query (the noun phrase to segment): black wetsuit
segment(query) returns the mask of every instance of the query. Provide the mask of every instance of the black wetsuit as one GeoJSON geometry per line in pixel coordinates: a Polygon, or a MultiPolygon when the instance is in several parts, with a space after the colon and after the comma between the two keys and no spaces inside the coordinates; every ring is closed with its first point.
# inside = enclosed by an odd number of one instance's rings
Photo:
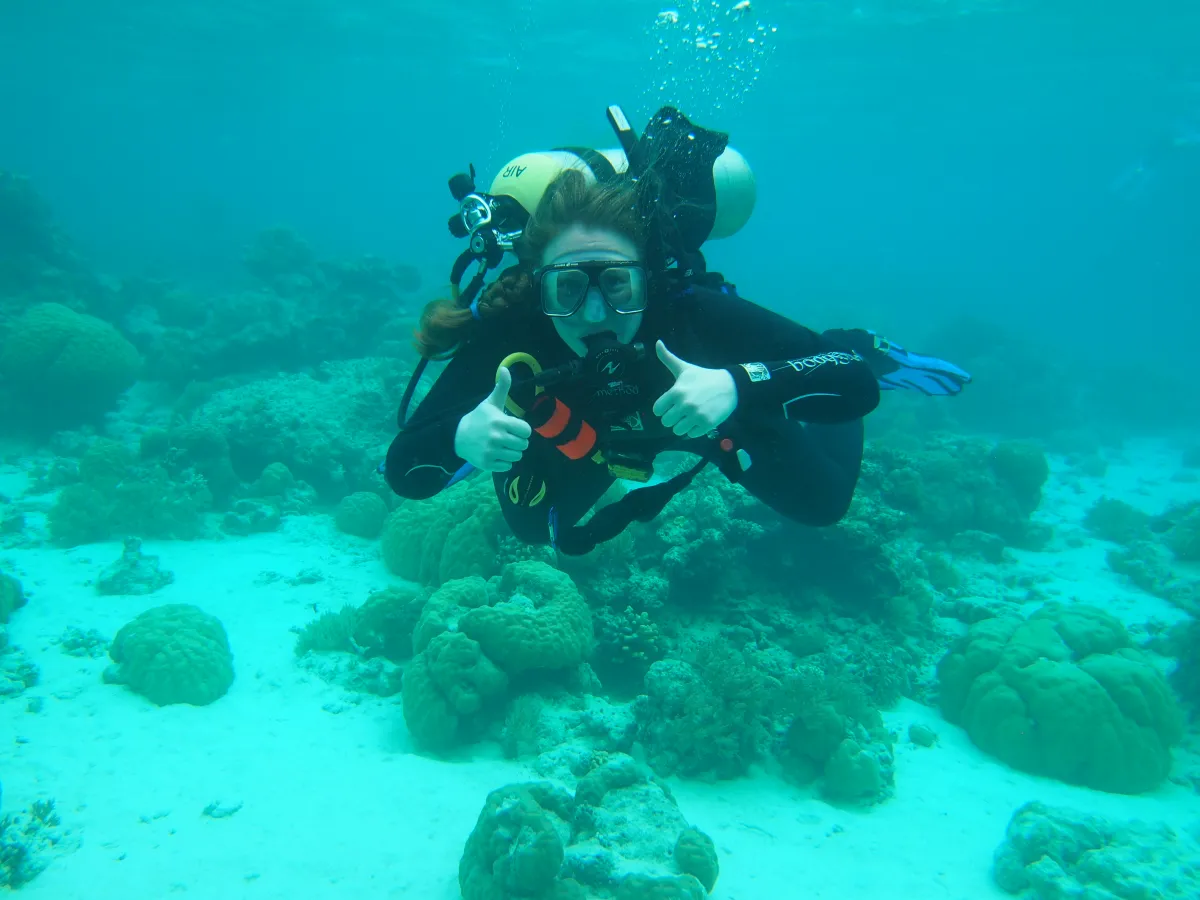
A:
{"type": "MultiPolygon", "coordinates": [[[[747,471],[721,466],[754,496],[789,519],[809,525],[835,524],[848,509],[861,467],[864,417],[879,404],[879,385],[867,362],[844,342],[828,338],[737,296],[732,286],[711,275],[707,286],[690,285],[665,302],[652,303],[634,340],[645,344],[644,358],[626,365],[620,377],[582,380],[546,389],[573,414],[569,437],[581,419],[593,426],[604,462],[589,456],[573,459],[535,431],[523,458],[508,472],[492,476],[504,515],[514,534],[529,543],[549,543],[548,512],[555,509],[559,528],[574,525],[596,502],[615,480],[608,463],[626,460],[649,462],[662,450],[681,449],[721,456],[713,439],[686,441],[665,429],[650,407],[675,379],[654,353],[655,341],[660,338],[676,356],[694,365],[731,371],[738,391],[738,407],[718,431],[731,461],[731,450],[744,449],[752,461],[747,471]]],[[[458,420],[491,391],[499,363],[518,350],[532,355],[546,371],[577,358],[556,333],[550,320],[538,312],[508,320],[490,321],[458,351],[389,449],[384,470],[388,484],[401,496],[422,500],[439,492],[465,462],[453,452],[458,420]]],[[[532,390],[515,386],[509,397],[527,410],[533,400],[532,390]]],[[[520,365],[513,368],[514,385],[529,371],[520,365]]]]}

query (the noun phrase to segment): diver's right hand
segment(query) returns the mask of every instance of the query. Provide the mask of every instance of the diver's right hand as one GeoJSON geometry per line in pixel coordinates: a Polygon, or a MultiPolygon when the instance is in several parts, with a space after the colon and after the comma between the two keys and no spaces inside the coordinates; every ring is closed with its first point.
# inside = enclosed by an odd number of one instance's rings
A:
{"type": "Polygon", "coordinates": [[[459,421],[455,434],[454,449],[456,454],[477,469],[487,472],[507,472],[520,460],[527,446],[532,427],[525,420],[509,415],[504,408],[512,382],[512,377],[508,368],[500,368],[496,384],[490,395],[459,421]]]}

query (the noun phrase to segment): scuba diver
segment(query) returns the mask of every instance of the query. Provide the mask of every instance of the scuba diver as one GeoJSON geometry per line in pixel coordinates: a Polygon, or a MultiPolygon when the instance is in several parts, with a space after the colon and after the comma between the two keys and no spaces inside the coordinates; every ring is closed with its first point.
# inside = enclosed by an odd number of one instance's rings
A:
{"type": "Polygon", "coordinates": [[[609,120],[623,146],[618,152],[575,148],[523,155],[504,168],[486,195],[475,190],[473,172],[450,179],[460,210],[451,220],[451,232],[472,239],[451,274],[456,286],[473,260],[480,265],[467,290],[426,306],[415,338],[420,361],[401,404],[398,433],[380,470],[395,493],[410,499],[427,499],[476,470],[491,474],[506,522],[519,539],[577,556],[618,535],[634,520],[649,521],[710,462],[770,508],[799,523],[817,526],[839,522],[849,506],[863,461],[864,417],[878,405],[881,390],[905,388],[939,396],[958,393],[971,377],[948,362],[912,354],[866,330],[813,331],[741,297],[719,273],[707,272],[700,249],[705,240],[740,230],[754,205],[753,176],[725,134],[698,128],[670,106],[657,112],[638,139],[617,107],[609,107],[609,120]],[[690,451],[701,459],[665,481],[654,479],[654,460],[663,451],[690,451]],[[416,384],[429,359],[450,361],[409,420],[405,420],[416,384]],[[641,485],[586,518],[618,478],[641,485]],[[498,265],[508,249],[518,260],[482,289],[485,271],[498,265]]]}

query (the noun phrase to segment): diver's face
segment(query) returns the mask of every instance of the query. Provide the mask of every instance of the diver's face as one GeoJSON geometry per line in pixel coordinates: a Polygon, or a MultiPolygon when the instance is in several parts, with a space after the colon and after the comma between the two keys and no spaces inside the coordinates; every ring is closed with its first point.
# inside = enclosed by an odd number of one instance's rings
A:
{"type": "MultiPolygon", "coordinates": [[[[644,310],[646,289],[645,271],[639,268],[619,267],[621,263],[641,263],[637,246],[629,238],[611,230],[574,225],[563,231],[549,243],[540,262],[542,267],[580,263],[601,263],[609,261],[619,264],[606,272],[602,266],[587,267],[590,278],[585,295],[575,311],[562,315],[573,306],[568,283],[561,272],[550,272],[542,276],[539,288],[543,311],[550,312],[555,303],[571,304],[558,307],[552,321],[560,337],[579,357],[587,354],[586,336],[611,331],[622,344],[631,342],[642,322],[643,312],[618,312],[619,308],[644,310]],[[560,290],[555,288],[556,279],[561,285],[560,290]]],[[[575,282],[581,282],[582,273],[572,273],[575,282]]]]}

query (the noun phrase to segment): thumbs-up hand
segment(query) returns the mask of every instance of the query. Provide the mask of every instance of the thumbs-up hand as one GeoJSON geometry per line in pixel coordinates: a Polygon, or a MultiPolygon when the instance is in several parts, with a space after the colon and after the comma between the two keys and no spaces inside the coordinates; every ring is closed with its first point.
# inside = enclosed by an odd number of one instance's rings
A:
{"type": "Polygon", "coordinates": [[[476,468],[486,472],[506,472],[520,459],[528,445],[531,427],[525,420],[508,415],[505,408],[512,382],[511,371],[502,366],[497,372],[496,383],[491,393],[460,420],[456,429],[454,444],[455,453],[476,468]]]}
{"type": "Polygon", "coordinates": [[[723,369],[710,369],[694,365],[678,358],[659,340],[656,345],[657,356],[676,378],[675,384],[657,399],[653,407],[654,414],[659,416],[664,426],[670,428],[677,435],[698,439],[723,423],[736,409],[738,401],[736,385],[731,374],[723,369]]]}

